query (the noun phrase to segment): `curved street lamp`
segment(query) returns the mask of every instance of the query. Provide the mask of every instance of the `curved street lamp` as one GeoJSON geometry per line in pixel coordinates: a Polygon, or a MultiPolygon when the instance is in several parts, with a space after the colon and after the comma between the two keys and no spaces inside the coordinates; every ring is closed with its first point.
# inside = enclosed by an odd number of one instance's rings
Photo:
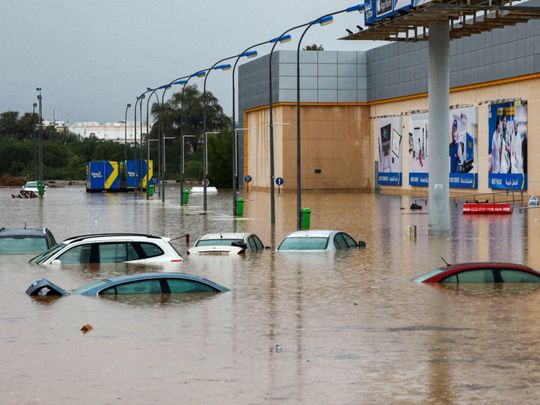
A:
{"type": "Polygon", "coordinates": [[[359,4],[354,6],[331,13],[326,14],[307,24],[306,27],[300,37],[297,47],[297,98],[296,102],[297,124],[297,229],[300,230],[302,226],[302,209],[301,172],[301,130],[300,97],[300,50],[302,41],[307,32],[313,25],[317,24],[324,26],[333,22],[333,16],[344,13],[348,13],[357,11],[360,12],[364,10],[364,4],[359,4]]]}
{"type": "Polygon", "coordinates": [[[124,152],[124,162],[127,162],[127,120],[128,110],[131,106],[131,104],[129,102],[126,106],[125,113],[124,128],[125,126],[125,133],[124,152]]]}

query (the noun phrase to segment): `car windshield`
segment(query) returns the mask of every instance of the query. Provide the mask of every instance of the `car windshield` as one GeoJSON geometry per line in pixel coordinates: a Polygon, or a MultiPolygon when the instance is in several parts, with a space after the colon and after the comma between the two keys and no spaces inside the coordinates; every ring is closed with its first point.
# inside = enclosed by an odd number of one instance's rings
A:
{"type": "Polygon", "coordinates": [[[19,235],[15,235],[9,236],[0,237],[0,254],[36,254],[47,250],[47,243],[45,238],[41,236],[19,235]]]}
{"type": "Polygon", "coordinates": [[[197,247],[206,246],[230,246],[234,243],[240,243],[244,242],[240,239],[223,239],[219,238],[221,239],[209,239],[199,240],[196,245],[197,247]]]}
{"type": "Polygon", "coordinates": [[[58,251],[66,246],[66,244],[62,243],[54,246],[48,250],[30,260],[29,263],[32,263],[39,264],[45,261],[54,255],[58,251]]]}
{"type": "Polygon", "coordinates": [[[277,250],[326,250],[328,243],[328,237],[288,237],[282,241],[277,250]]]}
{"type": "Polygon", "coordinates": [[[100,280],[93,282],[78,288],[78,289],[73,290],[73,294],[83,294],[89,290],[100,286],[105,285],[109,282],[105,280],[100,280]]]}
{"type": "Polygon", "coordinates": [[[414,279],[414,281],[418,282],[422,282],[427,279],[446,270],[446,268],[444,268],[440,267],[433,270],[414,279]]]}
{"type": "Polygon", "coordinates": [[[25,187],[36,188],[37,186],[37,182],[35,181],[30,181],[25,184],[25,187]]]}

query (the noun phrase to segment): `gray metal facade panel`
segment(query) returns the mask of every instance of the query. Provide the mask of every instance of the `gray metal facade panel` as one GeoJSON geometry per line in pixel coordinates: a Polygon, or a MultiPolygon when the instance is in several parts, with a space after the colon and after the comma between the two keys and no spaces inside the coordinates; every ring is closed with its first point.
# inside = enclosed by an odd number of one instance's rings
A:
{"type": "MultiPolygon", "coordinates": [[[[356,101],[372,101],[423,92],[427,92],[427,75],[428,45],[425,41],[414,43],[395,43],[365,51],[301,51],[302,89],[302,100],[326,102],[352,99],[352,90],[356,92],[356,101]],[[351,91],[340,95],[337,89],[351,91]]],[[[532,73],[540,72],[540,21],[533,20],[528,23],[476,35],[451,42],[450,79],[451,86],[460,86],[532,73]]],[[[239,103],[240,111],[246,108],[268,104],[268,55],[239,66],[239,103]]],[[[292,50],[275,51],[273,58],[273,85],[275,102],[284,101],[296,101],[296,52],[292,50]]]]}

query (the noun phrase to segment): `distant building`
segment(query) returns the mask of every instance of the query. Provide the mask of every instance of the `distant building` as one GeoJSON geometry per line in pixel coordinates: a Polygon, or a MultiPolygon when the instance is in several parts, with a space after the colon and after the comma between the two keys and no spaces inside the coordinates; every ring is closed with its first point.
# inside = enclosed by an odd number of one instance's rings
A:
{"type": "MultiPolygon", "coordinates": [[[[124,122],[105,123],[101,124],[97,122],[78,122],[69,125],[69,131],[84,138],[88,138],[93,136],[99,139],[108,140],[118,142],[124,142],[126,139],[126,128],[124,122]]],[[[133,122],[127,121],[127,142],[133,142],[134,134],[134,127],[133,122]]],[[[137,138],[139,138],[140,134],[139,124],[137,127],[137,138]]],[[[143,123],[143,133],[146,133],[146,123],[143,123]]],[[[153,123],[149,123],[150,129],[153,123]]]]}

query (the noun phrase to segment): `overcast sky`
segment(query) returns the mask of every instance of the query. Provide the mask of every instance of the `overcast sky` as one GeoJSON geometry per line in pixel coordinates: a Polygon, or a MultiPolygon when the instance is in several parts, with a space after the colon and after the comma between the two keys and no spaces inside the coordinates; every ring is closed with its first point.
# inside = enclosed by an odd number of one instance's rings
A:
{"type": "MultiPolygon", "coordinates": [[[[111,122],[123,120],[125,106],[146,88],[164,84],[175,78],[209,66],[219,59],[239,53],[248,46],[277,36],[287,29],[330,12],[354,5],[359,1],[328,0],[28,0],[1,0],[0,17],[0,111],[13,110],[23,112],[32,110],[32,104],[36,99],[36,87],[43,87],[44,117],[51,120],[54,108],[57,120],[65,120],[68,113],[70,122],[83,121],[111,122]]],[[[332,25],[311,28],[303,43],[308,44],[322,44],[326,50],[363,50],[381,44],[355,41],[338,41],[337,38],[346,34],[345,28],[353,29],[358,24],[363,24],[363,14],[355,13],[337,16],[332,25]]],[[[231,114],[231,85],[229,72],[212,74],[209,78],[207,86],[219,99],[227,114],[231,114]]],[[[294,41],[278,49],[294,49],[296,45],[294,41]]],[[[269,48],[260,48],[259,55],[267,53],[269,48]]]]}

